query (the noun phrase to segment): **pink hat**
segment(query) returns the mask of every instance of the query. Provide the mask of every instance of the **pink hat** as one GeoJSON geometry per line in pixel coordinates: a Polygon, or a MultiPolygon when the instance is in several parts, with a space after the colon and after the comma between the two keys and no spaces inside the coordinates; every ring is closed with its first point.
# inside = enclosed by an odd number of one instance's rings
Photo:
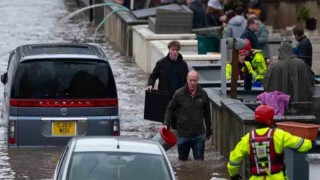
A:
{"type": "Polygon", "coordinates": [[[244,54],[246,51],[244,47],[242,50],[241,48],[238,52],[240,53],[238,54],[244,54]]]}

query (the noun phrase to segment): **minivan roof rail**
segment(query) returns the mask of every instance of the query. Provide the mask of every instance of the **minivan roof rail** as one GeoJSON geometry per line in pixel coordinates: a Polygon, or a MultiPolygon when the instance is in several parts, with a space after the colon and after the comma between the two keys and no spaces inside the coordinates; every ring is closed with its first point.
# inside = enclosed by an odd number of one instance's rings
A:
{"type": "Polygon", "coordinates": [[[95,45],[87,44],[83,44],[63,43],[54,43],[50,44],[34,44],[24,45],[17,48],[19,50],[20,50],[22,56],[24,57],[33,55],[50,54],[79,54],[90,55],[94,55],[100,58],[104,59],[106,58],[99,48],[98,49],[95,45]]]}
{"type": "Polygon", "coordinates": [[[86,48],[90,49],[90,46],[85,44],[66,44],[60,43],[62,44],[34,44],[30,45],[29,49],[30,47],[30,49],[39,48],[50,48],[65,47],[80,48],[86,48]]]}

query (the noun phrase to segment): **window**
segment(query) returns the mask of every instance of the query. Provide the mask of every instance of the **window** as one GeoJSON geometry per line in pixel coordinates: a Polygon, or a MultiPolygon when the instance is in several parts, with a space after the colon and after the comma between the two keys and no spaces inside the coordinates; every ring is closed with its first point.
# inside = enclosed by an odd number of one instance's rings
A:
{"type": "Polygon", "coordinates": [[[86,152],[84,153],[74,153],[70,160],[70,164],[68,168],[67,179],[70,180],[84,180],[88,179],[103,180],[130,180],[134,179],[163,180],[170,180],[171,178],[169,168],[163,156],[159,155],[135,153],[131,153],[99,152],[86,152]]]}
{"type": "Polygon", "coordinates": [[[25,61],[19,64],[17,71],[16,71],[14,83],[12,91],[12,98],[21,99],[53,99],[92,98],[108,98],[117,96],[114,78],[110,67],[108,63],[103,61],[67,59],[62,60],[60,59],[52,59],[50,60],[43,60],[25,61]]]}

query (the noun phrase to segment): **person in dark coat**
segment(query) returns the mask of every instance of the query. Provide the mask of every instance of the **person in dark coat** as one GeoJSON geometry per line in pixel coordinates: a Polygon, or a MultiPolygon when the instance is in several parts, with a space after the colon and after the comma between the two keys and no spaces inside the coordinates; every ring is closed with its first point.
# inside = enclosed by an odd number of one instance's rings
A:
{"type": "Polygon", "coordinates": [[[209,26],[221,26],[222,24],[221,20],[220,19],[224,14],[224,0],[209,0],[207,4],[206,15],[207,13],[207,21],[209,26]]]}
{"type": "MultiPolygon", "coordinates": [[[[131,4],[130,0],[114,0],[114,2],[123,6],[129,9],[130,9],[131,4]]],[[[143,5],[141,1],[137,1],[137,0],[134,2],[134,10],[138,9],[142,9],[143,7],[143,5]]]]}
{"type": "Polygon", "coordinates": [[[177,41],[171,41],[168,45],[169,51],[168,55],[157,62],[155,67],[150,75],[148,82],[148,90],[152,90],[157,79],[159,79],[158,90],[166,91],[170,93],[171,97],[173,95],[175,91],[186,84],[186,79],[188,72],[188,68],[187,64],[183,59],[182,55],[179,52],[179,51],[181,47],[180,43],[177,41]]]}
{"type": "Polygon", "coordinates": [[[247,26],[246,28],[240,37],[240,38],[244,39],[248,39],[249,40],[251,44],[253,49],[257,49],[259,48],[258,39],[255,33],[256,32],[259,30],[259,22],[258,18],[254,17],[249,17],[247,21],[247,26]]]}
{"type": "MultiPolygon", "coordinates": [[[[180,41],[173,41],[169,42],[168,46],[169,50],[169,52],[166,57],[163,58],[158,61],[151,74],[148,80],[148,90],[151,91],[154,87],[156,80],[159,79],[158,86],[158,90],[160,90],[168,92],[171,100],[171,98],[176,90],[180,88],[186,84],[186,78],[189,70],[188,69],[187,63],[184,61],[182,56],[179,52],[181,46],[179,42],[180,41]]],[[[174,116],[172,119],[172,128],[176,130],[176,119],[174,116]]]]}
{"type": "Polygon", "coordinates": [[[203,28],[207,27],[207,24],[206,11],[205,7],[201,1],[202,0],[187,0],[186,2],[189,8],[192,10],[193,14],[193,24],[192,28],[194,29],[199,28],[203,28]]]}
{"type": "Polygon", "coordinates": [[[292,102],[307,101],[311,101],[313,96],[314,90],[314,73],[309,66],[305,64],[303,60],[296,58],[292,51],[292,46],[288,41],[283,41],[280,46],[278,50],[278,55],[279,61],[271,66],[268,70],[263,82],[264,89],[268,92],[275,91],[279,91],[287,94],[291,97],[290,101],[292,102]]]}
{"type": "Polygon", "coordinates": [[[191,149],[192,149],[194,160],[204,160],[205,140],[210,138],[212,134],[211,122],[210,99],[205,91],[198,85],[199,77],[197,72],[193,70],[188,73],[187,80],[187,84],[176,91],[173,97],[166,110],[165,117],[165,124],[169,130],[172,123],[172,118],[175,114],[177,117],[177,125],[178,147],[179,160],[183,161],[188,160],[189,154],[191,149]]]}
{"type": "Polygon", "coordinates": [[[297,47],[295,48],[294,49],[295,54],[301,59],[311,68],[312,66],[312,45],[309,39],[305,36],[303,27],[299,26],[297,26],[293,28],[293,33],[295,38],[299,43],[297,47]]]}
{"type": "MultiPolygon", "coordinates": [[[[270,59],[270,55],[269,40],[269,33],[266,26],[265,25],[260,19],[259,22],[259,27],[258,31],[255,32],[256,35],[258,40],[259,49],[263,51],[264,57],[266,59],[270,59]]],[[[254,13],[248,13],[247,17],[256,17],[258,16],[254,13]]]]}

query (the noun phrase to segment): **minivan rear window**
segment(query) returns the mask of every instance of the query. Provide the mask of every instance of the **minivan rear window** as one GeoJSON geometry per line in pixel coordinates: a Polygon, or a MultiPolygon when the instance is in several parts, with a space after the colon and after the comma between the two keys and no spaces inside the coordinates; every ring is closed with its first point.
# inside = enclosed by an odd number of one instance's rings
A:
{"type": "Polygon", "coordinates": [[[11,98],[20,99],[63,99],[84,98],[88,99],[105,98],[116,98],[117,95],[114,78],[110,67],[108,63],[104,61],[77,59],[42,59],[38,60],[30,60],[20,63],[17,69],[12,89],[11,98]]]}

